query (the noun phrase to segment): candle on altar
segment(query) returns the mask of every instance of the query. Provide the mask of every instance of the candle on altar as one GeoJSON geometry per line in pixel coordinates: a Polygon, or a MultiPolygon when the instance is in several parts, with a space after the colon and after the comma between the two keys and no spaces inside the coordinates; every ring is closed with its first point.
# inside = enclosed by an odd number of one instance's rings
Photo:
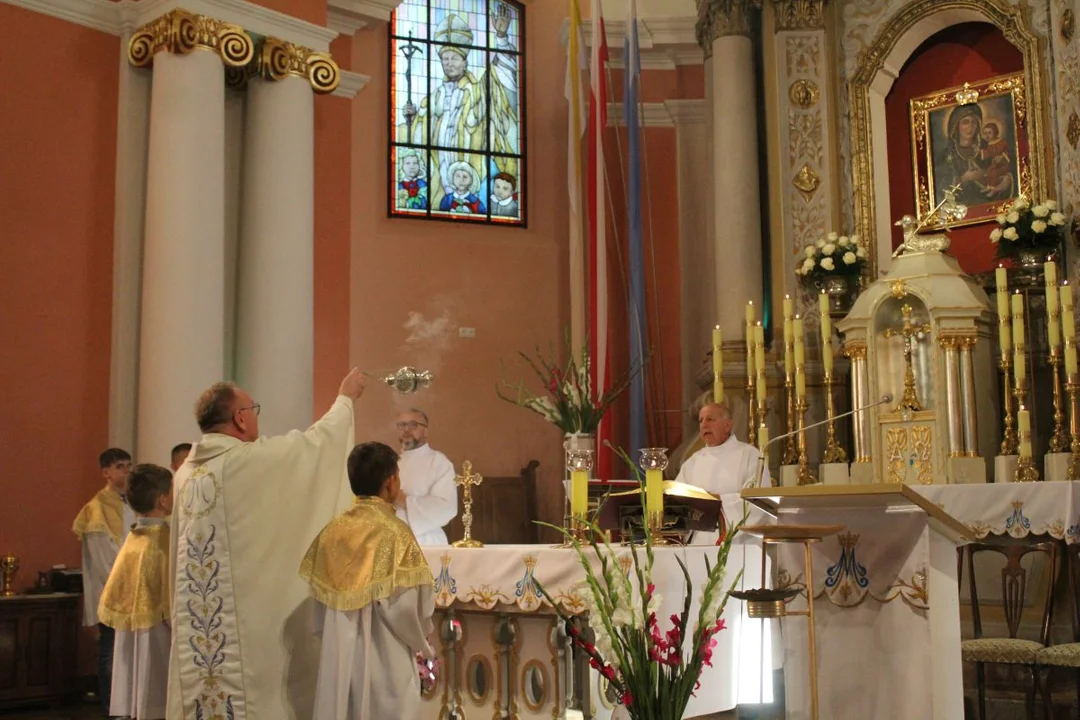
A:
{"type": "Polygon", "coordinates": [[[806,390],[804,364],[803,321],[801,317],[796,316],[793,321],[793,332],[796,396],[799,400],[805,398],[806,390]]]}
{"type": "Polygon", "coordinates": [[[831,374],[833,369],[833,355],[832,342],[831,319],[829,312],[829,297],[823,290],[819,296],[819,303],[822,349],[822,353],[823,369],[825,373],[831,374]]]}
{"type": "Polygon", "coordinates": [[[767,394],[766,368],[765,363],[764,329],[762,325],[759,321],[754,329],[755,363],[757,390],[757,403],[759,408],[764,408],[767,394]]]}
{"type": "Polygon", "coordinates": [[[791,346],[793,342],[793,300],[789,295],[785,295],[783,306],[784,355],[784,362],[785,374],[789,377],[794,371],[794,359],[791,346]]]}
{"type": "Polygon", "coordinates": [[[1029,413],[1023,405],[1017,414],[1018,420],[1018,431],[1020,440],[1019,447],[1019,453],[1020,457],[1031,458],[1030,421],[1030,417],[1029,413]]]}
{"type": "Polygon", "coordinates": [[[1017,389],[1022,389],[1026,378],[1026,351],[1023,297],[1018,290],[1012,297],[1012,314],[1014,361],[1014,375],[1017,389]]]}
{"type": "Polygon", "coordinates": [[[586,471],[582,470],[575,470],[571,472],[571,514],[574,518],[583,520],[587,518],[588,496],[588,475],[586,471]]]}
{"type": "Polygon", "coordinates": [[[761,453],[764,454],[769,440],[769,434],[767,425],[765,423],[761,423],[758,429],[757,435],[758,441],[758,446],[761,453]]]}
{"type": "Polygon", "coordinates": [[[662,471],[658,469],[650,469],[646,471],[646,512],[650,515],[657,513],[662,514],[664,506],[663,497],[663,486],[662,471]]]}
{"type": "Polygon", "coordinates": [[[1006,269],[1000,264],[995,272],[997,310],[999,318],[999,338],[1000,350],[1003,356],[1012,350],[1011,341],[1011,316],[1006,269]]]}
{"type": "Polygon", "coordinates": [[[1076,334],[1073,303],[1072,289],[1066,280],[1059,288],[1061,309],[1062,334],[1065,340],[1065,364],[1067,377],[1075,376],[1077,372],[1077,353],[1075,341],[1076,334]]]}
{"type": "Polygon", "coordinates": [[[1047,261],[1044,265],[1045,287],[1047,318],[1048,343],[1050,348],[1058,350],[1061,346],[1061,318],[1059,312],[1059,292],[1057,288],[1057,265],[1052,261],[1047,261]]]}
{"type": "Polygon", "coordinates": [[[752,382],[755,378],[754,359],[754,333],[753,329],[755,322],[755,313],[752,301],[748,301],[746,309],[746,331],[745,339],[747,351],[746,365],[748,382],[752,382]]]}
{"type": "Polygon", "coordinates": [[[724,389],[722,377],[722,336],[720,326],[716,325],[712,334],[712,342],[713,346],[712,359],[714,379],[713,388],[713,401],[720,404],[724,399],[724,389]]]}

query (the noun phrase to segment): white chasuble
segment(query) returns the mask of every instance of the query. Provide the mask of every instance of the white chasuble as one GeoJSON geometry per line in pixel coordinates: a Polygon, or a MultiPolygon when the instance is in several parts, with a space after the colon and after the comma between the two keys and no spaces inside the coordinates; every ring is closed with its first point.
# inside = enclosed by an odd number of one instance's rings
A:
{"type": "Polygon", "coordinates": [[[409,525],[421,546],[448,545],[447,537],[443,529],[458,513],[458,498],[453,465],[445,455],[426,444],[415,449],[402,451],[399,462],[399,472],[402,490],[406,496],[405,508],[397,508],[397,515],[409,525]]]}
{"type": "Polygon", "coordinates": [[[173,576],[173,637],[168,694],[168,720],[308,720],[312,715],[319,648],[313,625],[314,610],[306,586],[294,572],[317,532],[352,500],[344,468],[353,437],[352,400],[340,395],[327,413],[309,429],[247,443],[222,434],[204,434],[174,479],[173,576]]]}

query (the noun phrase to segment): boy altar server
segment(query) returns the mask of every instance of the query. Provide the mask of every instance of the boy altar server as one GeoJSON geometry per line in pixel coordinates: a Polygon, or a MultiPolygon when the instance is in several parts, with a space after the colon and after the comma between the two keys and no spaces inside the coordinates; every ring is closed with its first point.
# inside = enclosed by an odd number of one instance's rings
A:
{"type": "Polygon", "coordinates": [[[431,630],[434,607],[432,574],[409,526],[396,516],[392,500],[400,489],[397,452],[382,443],[370,442],[356,446],[348,457],[349,482],[356,499],[353,507],[334,519],[314,540],[302,562],[299,575],[308,582],[318,603],[316,627],[321,627],[322,645],[313,720],[371,720],[375,718],[420,719],[421,690],[415,654],[433,655],[427,639],[431,630]]]}
{"type": "Polygon", "coordinates": [[[110,715],[138,720],[162,720],[165,716],[170,647],[169,528],[166,519],[172,510],[172,473],[164,467],[145,464],[136,467],[130,477],[127,500],[136,514],[136,521],[120,550],[101,597],[98,612],[101,622],[115,630],[112,676],[110,715]]]}

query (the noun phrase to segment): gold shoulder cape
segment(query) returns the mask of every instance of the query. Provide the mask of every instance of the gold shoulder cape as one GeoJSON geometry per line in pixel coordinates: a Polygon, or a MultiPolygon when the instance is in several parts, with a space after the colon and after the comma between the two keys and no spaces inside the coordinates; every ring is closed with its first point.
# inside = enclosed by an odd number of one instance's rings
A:
{"type": "Polygon", "coordinates": [[[300,576],[309,583],[314,597],[329,608],[341,611],[359,610],[376,601],[389,597],[397,590],[433,584],[434,580],[425,558],[409,526],[397,517],[392,506],[381,498],[357,498],[353,506],[329,523],[312,542],[300,566],[300,576]]]}
{"type": "Polygon", "coordinates": [[[108,488],[104,488],[95,495],[82,509],[77,516],[73,524],[72,530],[81,541],[87,533],[107,533],[118,546],[121,541],[123,528],[122,501],[119,494],[108,488]]]}
{"type": "Polygon", "coordinates": [[[151,628],[168,619],[170,614],[169,562],[170,548],[170,532],[167,524],[134,527],[124,541],[102,593],[98,610],[99,619],[104,624],[118,630],[129,631],[151,628]]]}

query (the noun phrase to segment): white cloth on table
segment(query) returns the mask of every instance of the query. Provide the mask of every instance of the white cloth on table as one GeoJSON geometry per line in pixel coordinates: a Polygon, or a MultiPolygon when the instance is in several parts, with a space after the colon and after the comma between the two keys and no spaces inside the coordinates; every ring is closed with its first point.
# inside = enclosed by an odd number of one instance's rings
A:
{"type": "Polygon", "coordinates": [[[398,720],[420,720],[421,704],[421,689],[415,656],[418,652],[430,658],[434,653],[426,640],[431,630],[434,601],[431,586],[408,588],[389,598],[373,602],[360,610],[342,611],[330,609],[320,603],[316,604],[316,629],[322,633],[322,648],[319,667],[313,720],[371,720],[384,718],[398,720]]]}
{"type": "Polygon", "coordinates": [[[115,634],[110,709],[110,715],[117,717],[128,717],[137,720],[163,720],[166,716],[166,705],[168,670],[171,638],[171,630],[167,623],[162,622],[152,628],[133,631],[117,630],[115,634]]]}
{"type": "Polygon", "coordinates": [[[228,717],[234,720],[306,720],[311,717],[320,648],[311,624],[313,603],[307,584],[295,573],[307,549],[322,527],[353,501],[346,477],[346,459],[353,440],[353,402],[340,395],[327,413],[309,429],[247,443],[221,434],[204,434],[174,478],[175,505],[173,523],[173,641],[169,675],[168,720],[189,720],[196,717],[228,717]]]}
{"type": "Polygon", "coordinates": [[[426,444],[417,448],[403,451],[399,461],[399,471],[402,490],[406,497],[405,508],[397,508],[397,516],[409,524],[420,546],[447,545],[447,537],[443,529],[457,515],[458,509],[454,466],[444,454],[426,444]]]}

